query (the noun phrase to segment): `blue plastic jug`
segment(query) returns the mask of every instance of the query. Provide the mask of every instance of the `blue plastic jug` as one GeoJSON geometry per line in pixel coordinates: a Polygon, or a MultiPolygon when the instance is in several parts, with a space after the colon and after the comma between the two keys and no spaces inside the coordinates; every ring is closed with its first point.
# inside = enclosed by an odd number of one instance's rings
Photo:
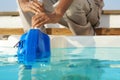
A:
{"type": "Polygon", "coordinates": [[[49,63],[50,59],[51,52],[50,49],[50,39],[48,35],[42,32],[38,29],[30,29],[29,31],[21,36],[20,41],[18,45],[17,56],[18,54],[18,62],[20,63],[27,64],[25,65],[30,64],[37,61],[47,63],[49,63]]]}

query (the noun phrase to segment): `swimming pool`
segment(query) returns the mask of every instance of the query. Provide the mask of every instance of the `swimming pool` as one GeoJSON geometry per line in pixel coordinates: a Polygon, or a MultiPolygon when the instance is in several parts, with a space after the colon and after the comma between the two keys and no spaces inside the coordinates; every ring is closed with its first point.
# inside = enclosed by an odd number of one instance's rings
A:
{"type": "Polygon", "coordinates": [[[88,47],[70,48],[52,48],[51,62],[48,64],[41,63],[37,62],[33,64],[33,65],[31,69],[29,66],[27,66],[20,64],[17,63],[16,50],[15,48],[10,47],[6,47],[0,46],[0,80],[120,80],[120,47],[88,47]]]}

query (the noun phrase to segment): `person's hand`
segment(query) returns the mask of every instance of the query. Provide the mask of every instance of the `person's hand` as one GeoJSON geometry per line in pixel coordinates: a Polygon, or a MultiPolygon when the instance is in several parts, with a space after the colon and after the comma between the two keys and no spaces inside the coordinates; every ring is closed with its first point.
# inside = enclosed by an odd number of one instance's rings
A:
{"type": "Polygon", "coordinates": [[[26,2],[25,5],[24,10],[27,12],[31,12],[35,14],[42,12],[46,11],[45,10],[42,3],[41,3],[37,1],[28,1],[30,2],[26,2]]]}
{"type": "Polygon", "coordinates": [[[54,13],[43,13],[45,12],[37,14],[32,17],[32,27],[40,27],[44,25],[44,24],[51,23],[55,23],[59,22],[63,15],[61,15],[54,13]]]}

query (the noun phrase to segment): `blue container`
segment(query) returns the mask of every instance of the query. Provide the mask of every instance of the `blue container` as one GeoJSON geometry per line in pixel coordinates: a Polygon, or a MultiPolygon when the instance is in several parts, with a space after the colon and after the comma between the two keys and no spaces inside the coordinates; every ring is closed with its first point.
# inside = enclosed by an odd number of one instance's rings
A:
{"type": "Polygon", "coordinates": [[[48,63],[50,60],[49,61],[50,57],[50,53],[51,55],[50,48],[50,39],[48,35],[42,32],[38,29],[30,29],[29,31],[21,36],[20,41],[18,45],[18,49],[17,53],[18,57],[18,62],[20,63],[27,64],[25,65],[30,64],[37,61],[48,63]]]}

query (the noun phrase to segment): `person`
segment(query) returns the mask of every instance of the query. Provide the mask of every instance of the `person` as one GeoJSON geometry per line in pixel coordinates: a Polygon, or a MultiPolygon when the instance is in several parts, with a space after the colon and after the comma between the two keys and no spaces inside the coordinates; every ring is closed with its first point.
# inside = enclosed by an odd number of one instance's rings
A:
{"type": "Polygon", "coordinates": [[[23,24],[25,31],[26,31],[31,27],[37,27],[44,31],[45,29],[44,25],[46,24],[53,23],[58,23],[63,25],[67,28],[71,30],[71,32],[75,35],[95,35],[95,30],[94,32],[95,27],[98,27],[100,23],[100,18],[103,6],[104,6],[104,1],[102,0],[43,0],[43,2],[36,0],[18,0],[18,5],[20,10],[19,11],[23,24]]]}

